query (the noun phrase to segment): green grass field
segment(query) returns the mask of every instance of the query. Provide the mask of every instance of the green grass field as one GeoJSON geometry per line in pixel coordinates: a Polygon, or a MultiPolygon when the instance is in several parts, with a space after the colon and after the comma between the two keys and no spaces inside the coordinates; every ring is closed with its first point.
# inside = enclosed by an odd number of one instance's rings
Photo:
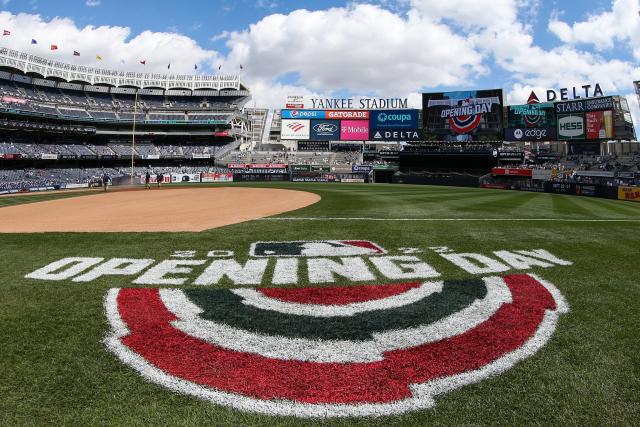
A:
{"type": "MultiPolygon", "coordinates": [[[[262,219],[198,233],[80,233],[0,234],[0,411],[0,425],[274,425],[283,426],[305,424],[366,425],[501,424],[635,425],[640,417],[640,204],[582,197],[504,191],[423,186],[322,184],[250,184],[254,187],[292,188],[317,193],[323,200],[306,208],[278,216],[282,219],[262,219]],[[263,415],[226,408],[168,390],[145,380],[106,349],[102,341],[109,328],[103,309],[103,299],[110,288],[133,288],[132,277],[121,276],[103,277],[88,283],[26,279],[25,275],[63,257],[144,258],[166,260],[176,251],[194,250],[200,260],[211,250],[232,250],[240,262],[247,261],[250,244],[260,241],[327,240],[370,240],[387,249],[390,255],[400,255],[399,248],[419,248],[418,255],[448,279],[467,279],[472,277],[428,248],[446,246],[457,252],[490,254],[494,251],[544,249],[574,265],[530,269],[558,287],[570,305],[570,313],[561,316],[556,330],[548,343],[532,356],[499,375],[437,396],[435,407],[392,416],[319,420],[263,415]]],[[[60,197],[100,197],[75,194],[0,197],[0,207],[60,197]]],[[[360,285],[341,278],[333,285],[360,285]]],[[[232,282],[225,278],[216,288],[232,287],[232,282]]],[[[191,282],[201,273],[204,266],[188,275],[191,282]]],[[[378,276],[373,283],[395,282],[378,276]]],[[[263,287],[274,267],[269,263],[263,287]]]]}

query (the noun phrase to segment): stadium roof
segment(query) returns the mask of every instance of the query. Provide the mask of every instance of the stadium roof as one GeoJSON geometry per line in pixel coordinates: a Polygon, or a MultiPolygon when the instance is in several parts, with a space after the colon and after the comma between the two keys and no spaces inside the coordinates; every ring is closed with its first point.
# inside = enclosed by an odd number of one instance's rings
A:
{"type": "Polygon", "coordinates": [[[12,68],[27,74],[36,74],[45,78],[61,79],[68,82],[82,82],[94,85],[100,84],[118,87],[122,86],[142,88],[183,89],[197,90],[201,89],[222,90],[249,90],[240,81],[240,77],[236,75],[219,76],[215,75],[182,75],[130,72],[111,70],[71,64],[50,60],[26,53],[6,48],[0,46],[0,67],[12,68]]]}

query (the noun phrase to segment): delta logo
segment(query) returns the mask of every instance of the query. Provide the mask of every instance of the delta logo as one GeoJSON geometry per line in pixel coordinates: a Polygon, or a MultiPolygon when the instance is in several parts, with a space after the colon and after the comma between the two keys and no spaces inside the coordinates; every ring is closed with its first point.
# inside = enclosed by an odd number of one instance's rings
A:
{"type": "Polygon", "coordinates": [[[448,247],[386,249],[370,240],[339,240],[256,242],[251,244],[245,261],[236,260],[234,251],[214,250],[199,255],[198,251],[176,251],[170,260],[77,257],[58,260],[25,276],[31,279],[87,283],[102,277],[134,276],[134,287],[110,288],[104,299],[104,311],[110,326],[104,341],[107,349],[146,380],[173,391],[227,407],[263,414],[309,418],[380,416],[432,408],[440,395],[502,374],[526,358],[533,357],[552,337],[560,317],[570,309],[558,288],[530,270],[573,265],[544,249],[502,250],[485,253],[458,252],[448,247]],[[466,272],[467,279],[446,280],[428,259],[436,258],[466,272]],[[242,287],[224,288],[216,286],[224,276],[242,287]],[[203,269],[191,284],[184,275],[200,265],[203,269]],[[353,284],[343,287],[333,283],[339,279],[353,284]]]}

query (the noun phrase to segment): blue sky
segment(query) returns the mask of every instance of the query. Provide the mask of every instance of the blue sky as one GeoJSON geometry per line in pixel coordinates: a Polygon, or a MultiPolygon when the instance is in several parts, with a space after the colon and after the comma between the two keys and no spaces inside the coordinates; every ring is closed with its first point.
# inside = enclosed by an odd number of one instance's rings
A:
{"type": "Polygon", "coordinates": [[[600,82],[608,94],[618,93],[631,96],[633,79],[640,79],[640,35],[639,0],[577,0],[559,1],[529,0],[459,0],[450,6],[441,0],[308,1],[300,0],[136,1],[104,0],[0,0],[0,25],[12,31],[12,36],[1,39],[3,45],[67,61],[81,61],[87,64],[121,68],[122,64],[135,71],[165,71],[169,62],[175,72],[193,72],[193,64],[199,63],[199,72],[216,73],[219,65],[228,73],[240,73],[239,64],[244,64],[243,78],[254,91],[256,102],[275,107],[287,93],[310,95],[362,95],[407,96],[415,100],[421,91],[503,87],[510,102],[522,102],[530,91],[600,82]],[[48,43],[63,44],[59,52],[48,52],[48,43]],[[28,45],[32,33],[40,39],[37,47],[28,45]],[[81,59],[72,56],[72,50],[83,50],[81,59]],[[92,64],[97,53],[105,59],[99,64],[92,64]],[[143,59],[147,60],[146,67],[137,63],[143,59]]]}

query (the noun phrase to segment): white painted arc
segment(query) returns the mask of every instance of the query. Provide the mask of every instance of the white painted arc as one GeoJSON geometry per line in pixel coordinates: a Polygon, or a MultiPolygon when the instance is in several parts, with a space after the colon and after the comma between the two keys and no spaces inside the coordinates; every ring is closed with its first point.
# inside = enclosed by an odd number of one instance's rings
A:
{"type": "Polygon", "coordinates": [[[266,296],[258,290],[246,288],[232,289],[231,292],[243,298],[242,303],[259,309],[287,314],[317,317],[351,317],[359,313],[395,308],[414,303],[434,293],[442,292],[443,281],[423,282],[419,287],[410,289],[403,293],[380,299],[341,305],[304,304],[284,301],[266,296]]]}
{"type": "Polygon", "coordinates": [[[275,359],[327,363],[359,363],[379,361],[384,358],[384,352],[404,349],[442,340],[462,333],[484,322],[494,315],[503,304],[511,302],[511,293],[501,277],[484,278],[487,288],[487,295],[461,310],[430,324],[404,329],[398,329],[372,334],[373,339],[365,341],[325,340],[272,336],[249,331],[201,318],[202,309],[189,300],[182,290],[160,289],[160,297],[163,303],[178,319],[171,323],[174,327],[187,334],[212,344],[240,352],[256,354],[275,359]]]}
{"type": "Polygon", "coordinates": [[[559,291],[555,286],[531,274],[553,295],[557,306],[556,310],[547,310],[542,322],[532,337],[521,347],[507,354],[482,368],[453,376],[411,385],[412,394],[409,398],[389,403],[349,404],[311,404],[286,400],[267,401],[210,388],[170,375],[154,366],[123,344],[121,340],[128,333],[119,314],[117,304],[118,289],[111,289],[104,299],[105,311],[111,330],[105,337],[102,343],[126,365],[137,371],[145,380],[162,386],[181,394],[193,396],[211,403],[241,410],[269,415],[292,416],[303,418],[337,418],[367,416],[377,417],[393,415],[430,408],[434,406],[436,396],[469,384],[473,384],[506,371],[521,361],[532,356],[547,343],[556,328],[559,315],[569,311],[569,307],[559,291]]]}

